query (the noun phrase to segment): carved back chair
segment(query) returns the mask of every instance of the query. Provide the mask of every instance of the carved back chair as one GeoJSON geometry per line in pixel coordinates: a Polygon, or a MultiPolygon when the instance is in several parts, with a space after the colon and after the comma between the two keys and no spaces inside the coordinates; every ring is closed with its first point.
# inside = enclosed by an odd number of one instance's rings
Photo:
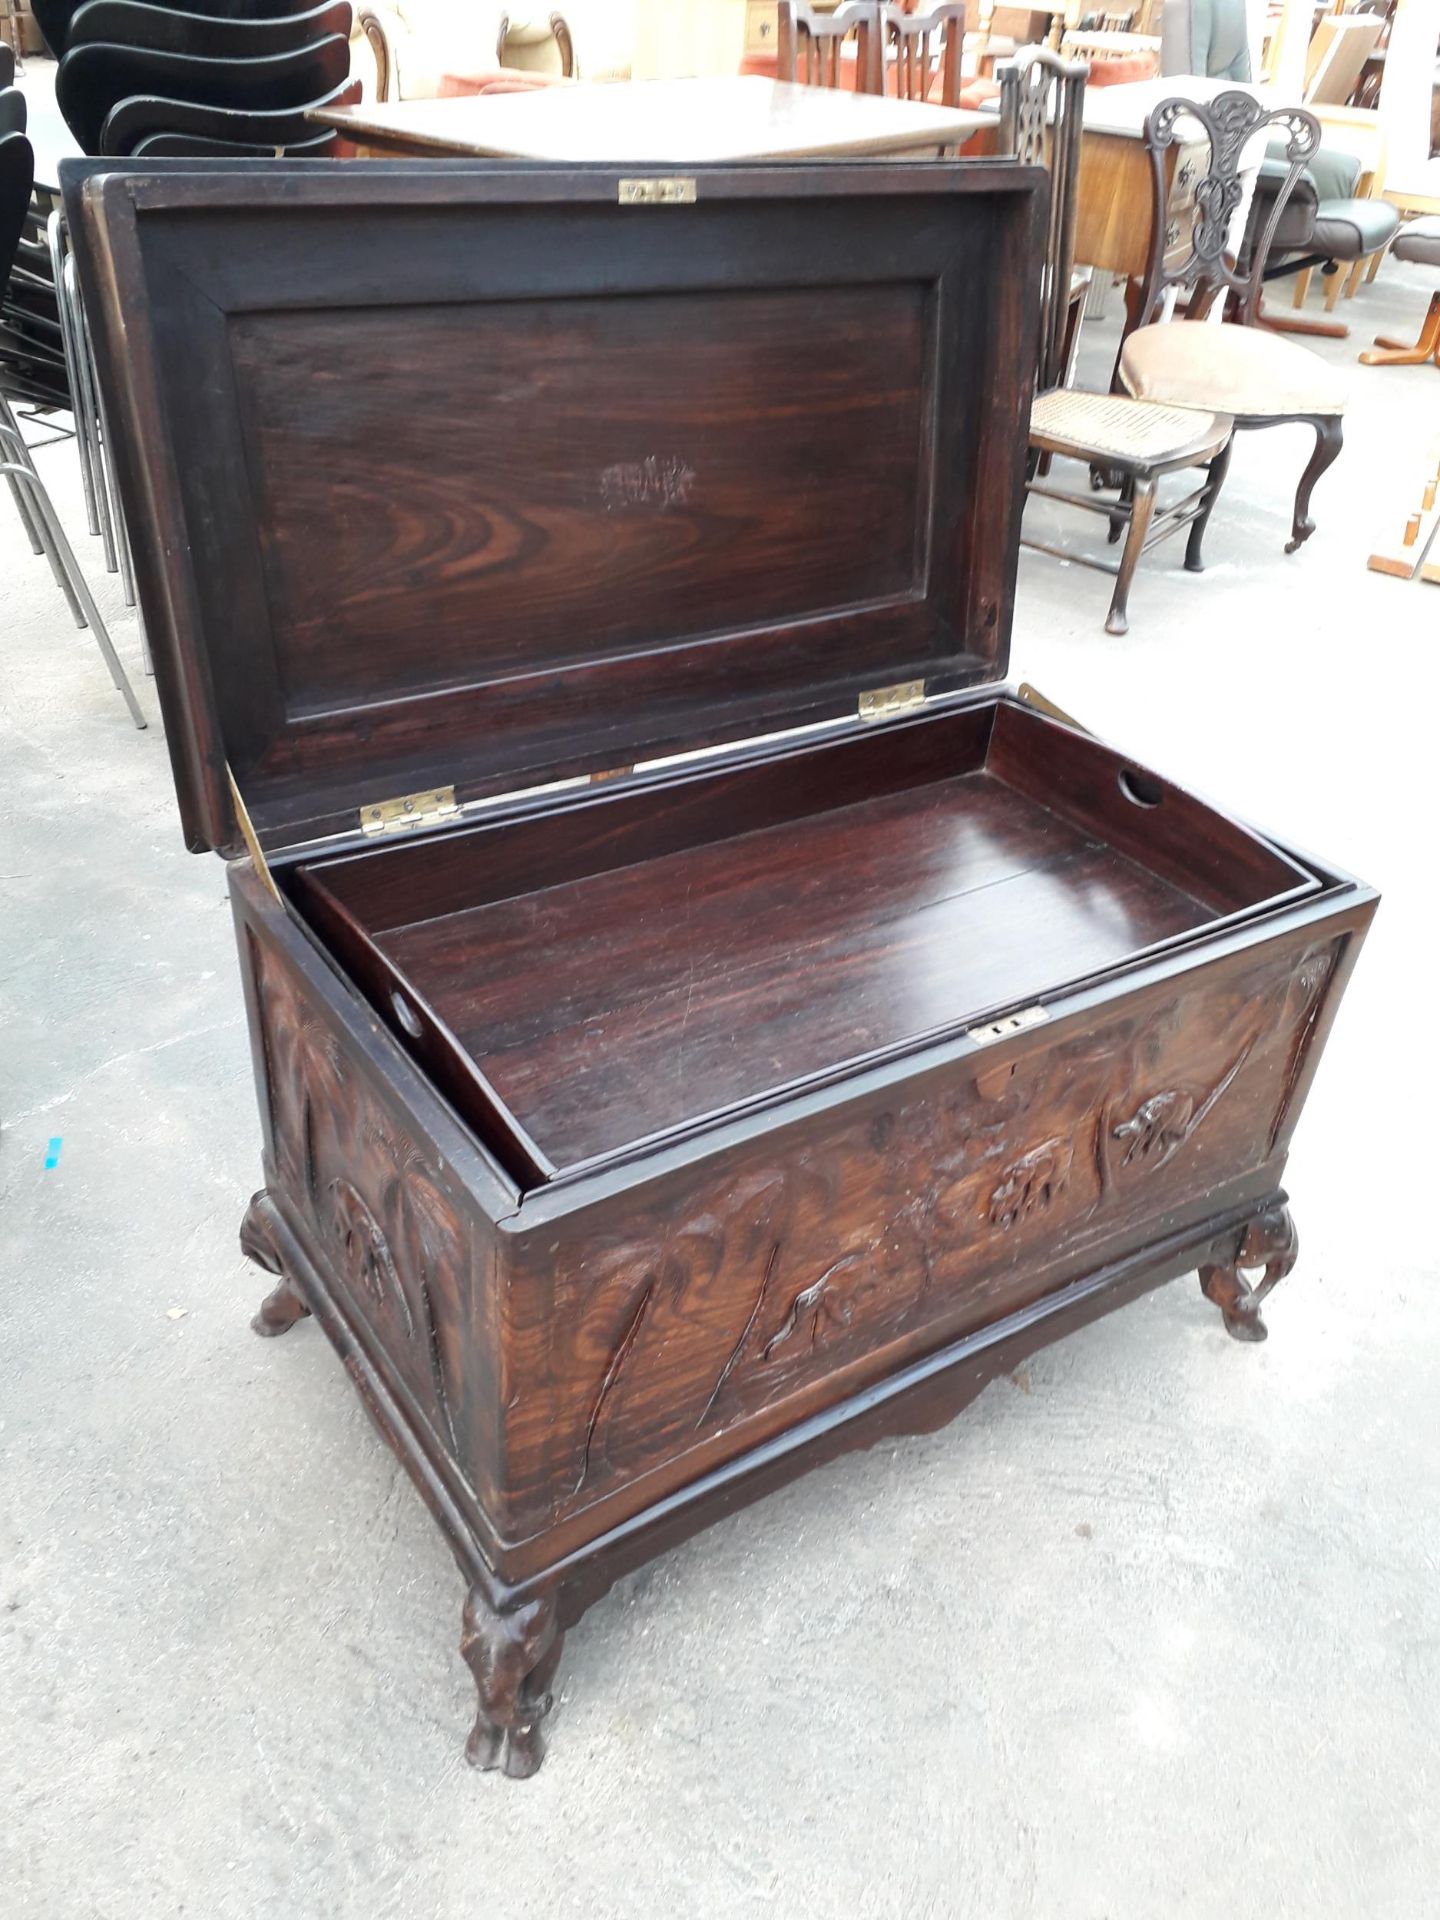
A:
{"type": "Polygon", "coordinates": [[[1289,422],[1307,422],[1316,433],[1315,449],[1297,487],[1287,553],[1295,551],[1314,531],[1308,508],[1315,483],[1340,453],[1347,383],[1312,351],[1256,324],[1267,254],[1299,177],[1321,142],[1319,124],[1307,110],[1265,107],[1247,92],[1233,91],[1201,104],[1175,96],[1160,103],[1147,118],[1146,137],[1152,164],[1152,227],[1150,255],[1137,328],[1122,343],[1118,375],[1127,393],[1164,404],[1220,409],[1232,415],[1238,428],[1261,428],[1289,422]],[[1179,217],[1169,210],[1167,149],[1181,141],[1193,142],[1197,122],[1210,146],[1207,173],[1195,184],[1193,204],[1179,217]],[[1249,190],[1271,128],[1283,132],[1283,177],[1274,181],[1274,198],[1250,245],[1242,247],[1240,229],[1249,190]],[[1189,299],[1185,318],[1166,322],[1156,319],[1182,293],[1189,299]],[[1225,313],[1238,325],[1211,324],[1212,308],[1217,321],[1225,313]]]}
{"type": "Polygon", "coordinates": [[[804,0],[779,0],[777,27],[777,76],[780,81],[833,88],[848,86],[848,64],[844,57],[847,42],[853,35],[855,54],[854,91],[877,94],[884,92],[883,0],[848,0],[831,14],[814,13],[804,0]]]}
{"type": "Polygon", "coordinates": [[[963,0],[950,0],[927,13],[911,13],[892,3],[883,8],[885,88],[901,100],[930,102],[938,71],[940,90],[937,105],[959,107],[966,10],[963,0]]]}
{"type": "MultiPolygon", "coordinates": [[[[10,397],[32,398],[28,379],[26,334],[18,333],[19,346],[0,338],[0,467],[33,552],[45,555],[79,628],[91,627],[114,682],[124,697],[137,728],[146,723],[43,484],[10,403],[10,397]]],[[[24,133],[0,135],[0,310],[4,307],[30,214],[34,172],[33,151],[24,133]]]]}
{"type": "Polygon", "coordinates": [[[105,152],[100,136],[113,107],[135,96],[150,96],[243,112],[299,111],[314,104],[349,78],[350,50],[347,37],[333,34],[308,47],[285,53],[245,59],[216,59],[102,43],[72,46],[61,60],[56,77],[56,102],[82,150],[90,155],[105,152]]]}
{"type": "Polygon", "coordinates": [[[302,9],[298,0],[292,13],[260,20],[237,20],[153,4],[148,0],[86,0],[71,20],[66,51],[94,42],[215,59],[249,58],[293,52],[336,34],[348,38],[352,24],[351,0],[331,0],[302,9]]]}
{"type": "Polygon", "coordinates": [[[1126,536],[1118,562],[1025,536],[1021,545],[1112,574],[1116,582],[1105,624],[1108,632],[1121,635],[1128,630],[1128,594],[1140,560],[1149,548],[1188,525],[1187,570],[1202,571],[1202,537],[1226,472],[1232,425],[1224,414],[1153,405],[1118,395],[1085,392],[1063,384],[1071,349],[1066,337],[1067,318],[1075,309],[1073,263],[1086,66],[1032,46],[1001,72],[1000,148],[1033,165],[1049,159],[1052,173],[1037,351],[1037,390],[1030,421],[1027,493],[1106,517],[1111,545],[1126,536]],[[1091,492],[1085,495],[1043,483],[1055,456],[1082,462],[1091,470],[1091,492]],[[1204,479],[1195,489],[1157,513],[1157,487],[1161,477],[1188,468],[1204,469],[1204,479]]]}

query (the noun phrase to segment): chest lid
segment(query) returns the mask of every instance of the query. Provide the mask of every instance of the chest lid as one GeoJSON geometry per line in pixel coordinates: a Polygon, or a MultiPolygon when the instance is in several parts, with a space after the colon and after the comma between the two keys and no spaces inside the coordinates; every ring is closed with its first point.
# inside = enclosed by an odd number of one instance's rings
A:
{"type": "Polygon", "coordinates": [[[853,712],[874,690],[921,680],[932,693],[1003,677],[1007,665],[1029,399],[1042,172],[1006,162],[916,162],[708,170],[639,180],[612,167],[503,169],[466,163],[90,163],[64,168],[67,205],[97,350],[188,844],[235,853],[241,842],[227,765],[268,848],[359,828],[362,809],[422,791],[470,798],[853,712]]]}

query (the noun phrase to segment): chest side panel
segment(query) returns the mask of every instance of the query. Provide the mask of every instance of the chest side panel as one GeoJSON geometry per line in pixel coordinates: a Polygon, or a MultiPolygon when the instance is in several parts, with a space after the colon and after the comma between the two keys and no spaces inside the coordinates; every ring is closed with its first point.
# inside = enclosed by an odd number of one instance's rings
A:
{"type": "Polygon", "coordinates": [[[402,1385],[439,1448],[456,1461],[483,1499],[494,1494],[488,1465],[493,1455],[494,1393],[485,1319],[494,1259],[493,1234],[411,1114],[367,1065],[297,971],[247,925],[242,940],[273,1191],[315,1254],[340,1311],[362,1335],[382,1372],[402,1385]]]}
{"type": "Polygon", "coordinates": [[[1353,937],[1311,929],[1286,944],[1217,963],[1204,977],[1144,990],[1083,1035],[1045,1036],[1005,1059],[984,1052],[810,1126],[755,1141],[733,1156],[516,1241],[503,1281],[506,1524],[517,1531],[565,1519],[696,1449],[708,1465],[840,1397],[899,1361],[1008,1313],[1159,1234],[1186,1208],[1198,1218],[1211,1191],[1282,1158],[1353,937]]]}

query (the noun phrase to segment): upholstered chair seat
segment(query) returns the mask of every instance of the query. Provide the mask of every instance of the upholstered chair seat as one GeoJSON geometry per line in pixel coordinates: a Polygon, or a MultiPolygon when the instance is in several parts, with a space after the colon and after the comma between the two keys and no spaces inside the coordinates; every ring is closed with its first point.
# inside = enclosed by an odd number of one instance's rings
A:
{"type": "Polygon", "coordinates": [[[1184,320],[1141,327],[1126,339],[1120,359],[1120,376],[1127,391],[1136,398],[1257,419],[1281,416],[1340,415],[1349,396],[1346,378],[1314,353],[1262,328],[1184,320]]]}

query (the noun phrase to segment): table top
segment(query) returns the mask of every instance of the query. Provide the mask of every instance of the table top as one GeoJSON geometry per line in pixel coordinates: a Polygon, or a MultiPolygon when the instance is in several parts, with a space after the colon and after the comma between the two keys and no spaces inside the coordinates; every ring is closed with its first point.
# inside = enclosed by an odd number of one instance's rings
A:
{"type": "Polygon", "coordinates": [[[445,155],[563,162],[670,163],[740,162],[892,153],[936,148],[960,141],[991,121],[983,113],[748,77],[559,85],[510,94],[361,104],[350,108],[314,110],[309,118],[338,129],[358,144],[445,155]]]}

